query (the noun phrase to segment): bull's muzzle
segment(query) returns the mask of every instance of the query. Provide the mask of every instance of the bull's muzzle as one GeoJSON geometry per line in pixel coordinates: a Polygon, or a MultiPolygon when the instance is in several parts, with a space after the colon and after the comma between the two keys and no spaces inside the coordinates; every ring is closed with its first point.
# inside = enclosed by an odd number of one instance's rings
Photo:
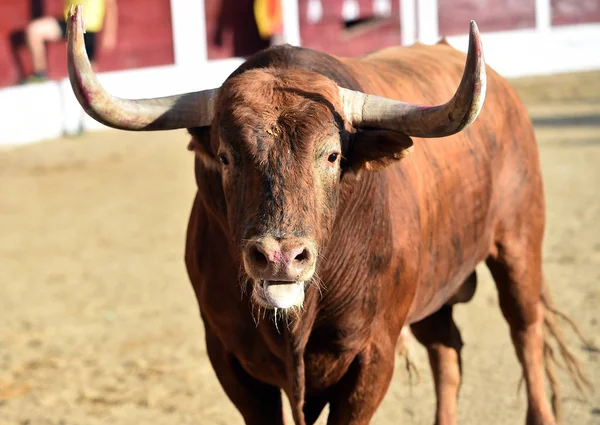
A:
{"type": "Polygon", "coordinates": [[[264,307],[273,308],[287,308],[301,305],[304,299],[304,283],[312,279],[315,269],[317,254],[316,248],[310,240],[303,238],[294,238],[276,239],[269,236],[249,241],[243,248],[242,255],[245,269],[247,273],[254,281],[253,296],[254,300],[264,307]]]}

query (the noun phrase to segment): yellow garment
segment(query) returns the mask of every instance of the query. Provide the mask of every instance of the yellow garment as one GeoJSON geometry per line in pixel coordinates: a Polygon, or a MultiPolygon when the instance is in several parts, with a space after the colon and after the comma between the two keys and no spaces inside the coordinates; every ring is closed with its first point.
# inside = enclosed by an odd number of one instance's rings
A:
{"type": "Polygon", "coordinates": [[[87,32],[97,32],[101,30],[103,26],[106,5],[104,0],[64,0],[64,12],[65,20],[67,20],[69,11],[71,7],[80,4],[82,5],[84,27],[87,32]]]}
{"type": "Polygon", "coordinates": [[[253,5],[255,19],[260,36],[264,39],[269,39],[273,34],[278,34],[282,32],[282,13],[280,1],[285,1],[283,0],[255,0],[253,5]]]}

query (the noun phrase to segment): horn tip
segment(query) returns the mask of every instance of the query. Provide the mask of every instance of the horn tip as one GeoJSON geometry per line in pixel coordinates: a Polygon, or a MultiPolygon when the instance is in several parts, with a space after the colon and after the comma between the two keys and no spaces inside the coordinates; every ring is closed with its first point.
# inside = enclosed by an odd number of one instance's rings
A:
{"type": "Polygon", "coordinates": [[[480,32],[477,24],[475,20],[471,20],[470,23],[469,35],[469,39],[470,39],[474,41],[478,44],[480,44],[480,32]]]}
{"type": "Polygon", "coordinates": [[[80,4],[76,4],[78,5],[71,5],[69,9],[68,15],[68,19],[74,19],[78,20],[80,18],[81,14],[82,5],[80,4]]]}
{"type": "Polygon", "coordinates": [[[481,38],[479,30],[477,25],[475,21],[471,19],[470,23],[469,40],[469,51],[473,50],[474,53],[483,60],[483,51],[481,38]]]}
{"type": "Polygon", "coordinates": [[[67,21],[68,21],[68,30],[73,31],[79,28],[82,32],[86,32],[83,24],[82,15],[82,7],[81,3],[76,5],[71,5],[70,9],[69,9],[67,21]]]}
{"type": "Polygon", "coordinates": [[[478,45],[480,42],[480,32],[477,24],[475,20],[471,20],[470,23],[469,35],[469,39],[476,42],[478,45]]]}

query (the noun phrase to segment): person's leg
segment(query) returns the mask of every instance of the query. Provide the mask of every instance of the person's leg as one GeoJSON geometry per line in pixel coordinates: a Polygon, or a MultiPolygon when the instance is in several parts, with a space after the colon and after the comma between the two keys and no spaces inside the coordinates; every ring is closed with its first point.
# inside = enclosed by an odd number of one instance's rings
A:
{"type": "Polygon", "coordinates": [[[44,78],[47,72],[46,49],[45,43],[49,41],[57,41],[64,37],[64,30],[57,19],[53,17],[47,16],[32,21],[26,28],[25,33],[26,42],[31,54],[32,59],[34,76],[40,78],[44,78]]]}

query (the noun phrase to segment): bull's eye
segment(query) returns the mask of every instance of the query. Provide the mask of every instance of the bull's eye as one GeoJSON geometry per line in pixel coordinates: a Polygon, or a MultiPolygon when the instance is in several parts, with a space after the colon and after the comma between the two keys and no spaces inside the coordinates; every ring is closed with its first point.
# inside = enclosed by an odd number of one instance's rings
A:
{"type": "Polygon", "coordinates": [[[228,165],[229,163],[229,162],[228,158],[224,155],[219,155],[219,158],[220,162],[224,165],[228,165]]]}
{"type": "Polygon", "coordinates": [[[335,163],[339,155],[338,153],[331,153],[328,158],[328,161],[331,163],[335,163]]]}

